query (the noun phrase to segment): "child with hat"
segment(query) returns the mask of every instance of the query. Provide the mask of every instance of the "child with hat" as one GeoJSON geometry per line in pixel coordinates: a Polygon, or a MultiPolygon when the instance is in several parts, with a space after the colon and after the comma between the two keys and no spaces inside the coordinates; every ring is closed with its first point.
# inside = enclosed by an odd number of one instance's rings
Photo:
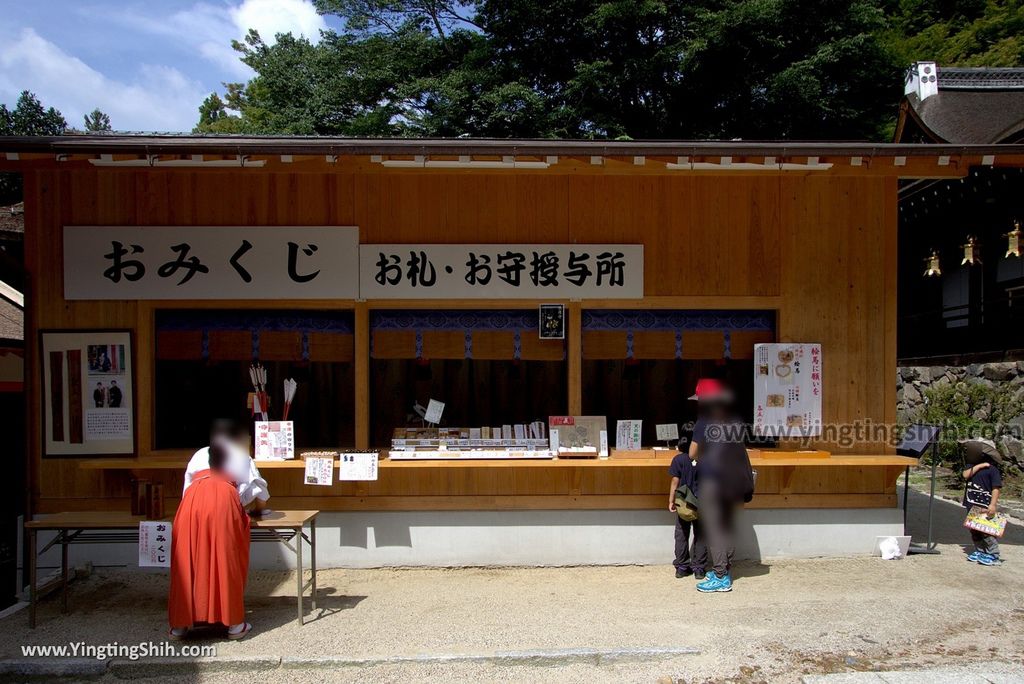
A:
{"type": "MultiPolygon", "coordinates": [[[[987,439],[970,439],[961,441],[965,449],[965,463],[967,467],[962,474],[966,482],[963,504],[968,510],[977,507],[986,509],[989,517],[996,515],[998,501],[1002,485],[1001,475],[998,465],[1002,460],[995,443],[987,439]]],[[[975,550],[966,557],[969,561],[992,567],[1001,563],[998,538],[972,529],[970,533],[975,550]]]]}

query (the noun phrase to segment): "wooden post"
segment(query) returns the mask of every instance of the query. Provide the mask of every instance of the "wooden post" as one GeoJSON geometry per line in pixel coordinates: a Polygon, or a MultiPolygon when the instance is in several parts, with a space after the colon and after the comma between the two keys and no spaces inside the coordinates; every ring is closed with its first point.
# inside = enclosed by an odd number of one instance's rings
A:
{"type": "Polygon", "coordinates": [[[369,365],[370,345],[369,310],[366,302],[357,302],[354,311],[354,346],[355,366],[354,370],[355,392],[355,445],[357,449],[368,449],[370,445],[370,423],[369,409],[370,380],[369,365]]]}
{"type": "Polygon", "coordinates": [[[567,307],[568,319],[567,323],[568,399],[568,415],[582,415],[582,306],[579,301],[569,303],[567,307]]]}

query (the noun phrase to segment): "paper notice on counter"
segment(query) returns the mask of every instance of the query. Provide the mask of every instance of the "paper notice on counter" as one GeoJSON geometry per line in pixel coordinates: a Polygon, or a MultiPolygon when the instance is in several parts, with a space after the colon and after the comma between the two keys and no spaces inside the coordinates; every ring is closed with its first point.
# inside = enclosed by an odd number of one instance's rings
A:
{"type": "Polygon", "coordinates": [[[478,440],[482,439],[481,428],[470,428],[469,433],[469,440],[478,440]]]}
{"type": "Polygon", "coordinates": [[[601,430],[599,433],[599,457],[609,457],[608,438],[608,432],[605,430],[601,430]]]}
{"type": "Polygon", "coordinates": [[[432,399],[430,399],[424,415],[424,420],[428,423],[436,425],[440,423],[445,406],[445,403],[432,399]]]}
{"type": "Polygon", "coordinates": [[[678,426],[677,424],[656,424],[656,438],[660,441],[671,441],[679,439],[678,426]]]}
{"type": "Polygon", "coordinates": [[[339,456],[340,461],[339,474],[339,481],[376,481],[378,477],[378,453],[346,453],[342,452],[339,456]]]}
{"type": "Polygon", "coordinates": [[[618,420],[616,427],[616,450],[633,451],[641,449],[642,420],[618,420]]]}
{"type": "Polygon", "coordinates": [[[256,460],[285,460],[294,458],[294,425],[292,421],[256,421],[255,426],[255,439],[254,454],[256,460]]]}
{"type": "Polygon", "coordinates": [[[305,468],[304,481],[306,485],[331,486],[333,477],[333,458],[311,457],[305,459],[305,468]]]}
{"type": "Polygon", "coordinates": [[[162,521],[140,521],[138,535],[139,567],[170,567],[171,535],[172,527],[170,522],[162,521]]]}
{"type": "Polygon", "coordinates": [[[553,429],[549,431],[550,443],[550,450],[555,453],[558,453],[559,449],[559,429],[553,429]]]}

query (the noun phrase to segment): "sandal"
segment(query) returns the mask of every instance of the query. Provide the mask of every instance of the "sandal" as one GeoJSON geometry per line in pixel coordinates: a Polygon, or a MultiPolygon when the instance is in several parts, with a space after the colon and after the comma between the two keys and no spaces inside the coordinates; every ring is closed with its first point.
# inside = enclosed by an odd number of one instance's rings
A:
{"type": "Polygon", "coordinates": [[[247,622],[244,625],[243,629],[236,633],[232,633],[229,631],[227,635],[227,640],[238,640],[242,639],[249,634],[252,630],[252,625],[247,622]]]}
{"type": "Polygon", "coordinates": [[[184,639],[187,634],[188,630],[183,628],[180,633],[176,633],[176,628],[170,628],[167,635],[168,639],[172,641],[180,641],[184,639]]]}

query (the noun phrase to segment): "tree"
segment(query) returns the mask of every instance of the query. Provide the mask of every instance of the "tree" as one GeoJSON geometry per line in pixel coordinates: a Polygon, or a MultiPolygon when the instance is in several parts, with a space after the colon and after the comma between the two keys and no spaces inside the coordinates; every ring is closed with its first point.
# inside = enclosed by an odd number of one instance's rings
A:
{"type": "Polygon", "coordinates": [[[1021,64],[1024,29],[1024,4],[1008,0],[706,0],[315,0],[318,11],[339,16],[344,29],[325,32],[317,45],[285,34],[269,46],[254,31],[234,48],[257,75],[247,83],[227,86],[227,108],[239,112],[231,128],[249,132],[375,135],[636,138],[885,139],[900,98],[903,72],[910,61],[931,56],[946,64],[966,63],[1021,64]]]}
{"type": "MultiPolygon", "coordinates": [[[[5,104],[0,104],[0,135],[11,136],[47,136],[64,134],[68,126],[62,114],[52,107],[44,108],[35,95],[26,90],[21,93],[13,110],[9,109],[5,104]]],[[[7,205],[20,201],[22,197],[22,179],[19,173],[0,173],[0,205],[7,205]]]]}
{"type": "Polygon", "coordinates": [[[907,65],[920,60],[936,61],[940,65],[961,66],[1015,67],[1024,64],[1024,3],[1012,0],[942,0],[938,2],[921,0],[887,0],[884,7],[891,18],[889,27],[882,34],[883,41],[896,56],[901,64],[907,65]]]}
{"type": "Polygon", "coordinates": [[[84,127],[87,132],[108,132],[112,130],[110,117],[106,114],[97,108],[90,113],[84,116],[84,127]]]}

